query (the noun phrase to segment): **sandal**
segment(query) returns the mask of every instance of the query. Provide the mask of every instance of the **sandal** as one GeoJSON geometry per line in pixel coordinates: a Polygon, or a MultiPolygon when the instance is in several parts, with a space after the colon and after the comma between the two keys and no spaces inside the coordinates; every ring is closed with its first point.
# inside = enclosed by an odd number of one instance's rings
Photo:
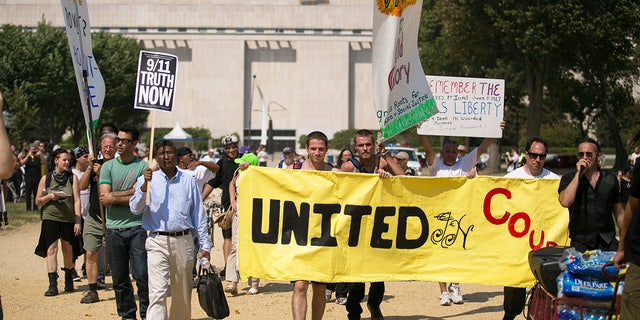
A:
{"type": "Polygon", "coordinates": [[[254,295],[259,293],[259,290],[256,288],[252,288],[254,287],[250,288],[248,291],[247,290],[245,294],[248,295],[254,295]]]}
{"type": "Polygon", "coordinates": [[[236,286],[232,285],[228,285],[225,289],[224,291],[233,295],[237,295],[237,290],[236,286]]]}

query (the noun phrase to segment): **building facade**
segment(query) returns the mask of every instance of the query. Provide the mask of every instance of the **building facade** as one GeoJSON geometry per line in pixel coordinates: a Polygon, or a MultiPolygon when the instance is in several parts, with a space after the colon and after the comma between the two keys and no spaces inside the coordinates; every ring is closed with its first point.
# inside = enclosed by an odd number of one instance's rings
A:
{"type": "MultiPolygon", "coordinates": [[[[379,129],[372,100],[372,0],[142,0],[136,1],[114,0],[91,0],[88,4],[92,31],[119,33],[139,40],[146,50],[171,53],[179,57],[178,78],[173,113],[156,112],[155,127],[174,127],[177,122],[183,127],[203,127],[209,129],[214,137],[237,131],[254,149],[259,143],[263,104],[272,120],[276,151],[284,145],[294,146],[297,137],[313,130],[322,130],[331,138],[336,131],[355,128],[379,129]]],[[[34,27],[43,17],[55,26],[64,27],[60,2],[39,0],[0,0],[0,22],[34,27]]]]}

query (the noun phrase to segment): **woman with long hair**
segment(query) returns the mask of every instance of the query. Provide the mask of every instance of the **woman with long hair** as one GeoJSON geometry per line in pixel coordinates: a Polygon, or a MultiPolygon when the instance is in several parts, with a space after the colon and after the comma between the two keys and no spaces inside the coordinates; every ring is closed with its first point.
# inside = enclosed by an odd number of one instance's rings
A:
{"type": "Polygon", "coordinates": [[[337,163],[335,167],[340,168],[342,164],[343,163],[350,160],[349,159],[353,157],[353,155],[350,149],[347,148],[343,149],[342,149],[337,159],[337,163]]]}
{"type": "Polygon", "coordinates": [[[38,245],[34,253],[45,258],[49,280],[49,287],[44,296],[54,296],[58,294],[57,281],[58,277],[57,270],[58,264],[57,260],[58,246],[58,240],[60,239],[62,249],[65,278],[65,292],[74,292],[73,281],[73,244],[77,242],[74,237],[81,234],[81,211],[79,183],[78,178],[69,171],[69,162],[70,156],[67,150],[60,148],[53,152],[51,163],[52,171],[41,178],[37,189],[36,204],[42,208],[41,215],[42,220],[41,231],[38,245]]]}

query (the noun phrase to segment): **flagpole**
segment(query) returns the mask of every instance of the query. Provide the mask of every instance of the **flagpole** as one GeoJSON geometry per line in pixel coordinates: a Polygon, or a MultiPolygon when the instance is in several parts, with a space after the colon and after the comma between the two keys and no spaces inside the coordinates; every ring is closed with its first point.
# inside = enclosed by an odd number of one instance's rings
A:
{"type": "Polygon", "coordinates": [[[78,6],[78,2],[74,0],[76,21],[77,33],[80,45],[79,46],[80,53],[81,57],[82,71],[84,92],[86,103],[88,121],[85,121],[88,147],[90,154],[96,155],[94,154],[95,149],[92,137],[93,137],[92,132],[95,128],[93,128],[93,122],[91,110],[91,103],[89,91],[88,78],[88,74],[86,61],[86,57],[84,52],[83,41],[83,30],[80,30],[80,16],[78,6]]]}
{"type": "MultiPolygon", "coordinates": [[[[149,152],[147,156],[148,162],[148,168],[151,168],[153,160],[154,140],[155,126],[156,114],[156,110],[152,110],[152,122],[150,136],[150,143],[149,152]]],[[[149,205],[150,185],[147,186],[146,199],[146,203],[147,207],[149,205]]]]}

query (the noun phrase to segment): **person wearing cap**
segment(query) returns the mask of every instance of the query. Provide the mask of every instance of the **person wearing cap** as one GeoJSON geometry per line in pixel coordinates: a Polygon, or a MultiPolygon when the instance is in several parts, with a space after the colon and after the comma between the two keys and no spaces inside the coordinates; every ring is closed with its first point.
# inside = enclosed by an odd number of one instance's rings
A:
{"type": "Polygon", "coordinates": [[[297,155],[292,148],[288,147],[285,147],[282,152],[283,154],[283,159],[278,163],[277,168],[285,168],[292,165],[296,162],[296,157],[297,155]]]}
{"type": "Polygon", "coordinates": [[[415,169],[411,168],[408,167],[408,163],[409,155],[404,151],[400,151],[393,157],[396,159],[397,163],[400,167],[405,173],[404,175],[411,176],[415,176],[417,175],[415,169]]]}
{"type": "MultiPolygon", "coordinates": [[[[80,180],[83,174],[87,169],[90,163],[89,158],[89,152],[87,148],[83,147],[78,147],[72,150],[75,160],[75,165],[71,169],[72,173],[80,180]]],[[[80,189],[81,215],[82,216],[81,223],[81,228],[84,229],[84,221],[86,218],[89,209],[89,205],[90,189],[80,189]]],[[[77,273],[77,269],[75,268],[76,256],[74,259],[74,281],[79,282],[81,279],[77,273]]],[[[78,236],[78,241],[81,249],[83,246],[82,237],[78,236]]],[[[86,269],[86,255],[84,255],[85,264],[82,266],[86,269]]]]}
{"type": "Polygon", "coordinates": [[[178,169],[174,143],[169,140],[161,140],[154,148],[153,154],[161,170],[154,171],[148,167],[136,181],[134,194],[129,201],[129,206],[133,214],[142,216],[142,227],[149,232],[145,245],[147,255],[149,296],[149,304],[146,315],[150,319],[191,319],[191,305],[192,285],[191,271],[194,265],[194,247],[192,233],[197,233],[200,247],[197,257],[210,259],[211,243],[201,193],[196,180],[178,169]],[[167,311],[167,298],[169,291],[169,278],[171,283],[171,309],[167,311]]]}
{"type": "MultiPolygon", "coordinates": [[[[480,146],[462,157],[458,157],[458,151],[459,149],[458,144],[450,140],[444,140],[439,158],[438,159],[427,135],[419,135],[420,140],[424,150],[430,176],[437,177],[466,176],[470,178],[475,177],[476,172],[475,169],[476,164],[482,153],[486,152],[489,147],[495,140],[495,138],[490,138],[484,139],[480,146]]],[[[452,301],[456,304],[460,304],[464,303],[460,288],[458,283],[451,283],[448,289],[445,282],[440,282],[440,306],[450,306],[452,301]]],[[[500,122],[500,128],[504,131],[505,121],[500,122]]]]}
{"type": "MultiPolygon", "coordinates": [[[[257,166],[259,163],[259,159],[255,153],[244,153],[241,158],[237,158],[233,161],[238,165],[240,170],[236,171],[228,189],[230,196],[230,209],[233,213],[231,231],[232,229],[232,245],[225,268],[227,285],[224,291],[234,295],[238,293],[237,289],[239,280],[240,280],[238,269],[237,250],[238,252],[238,218],[237,195],[237,189],[236,182],[240,172],[250,166],[257,166]]],[[[259,293],[259,278],[249,277],[246,282],[251,288],[244,294],[253,295],[259,293]]]]}
{"type": "MultiPolygon", "coordinates": [[[[177,166],[180,171],[195,178],[200,194],[202,193],[204,185],[210,180],[214,178],[215,174],[219,169],[219,167],[216,163],[208,161],[196,161],[193,153],[191,149],[187,147],[181,147],[176,150],[177,166]]],[[[195,264],[192,270],[193,281],[193,285],[197,286],[197,270],[195,264]]],[[[193,240],[195,248],[194,256],[199,248],[199,242],[194,232],[193,240]]]]}
{"type": "Polygon", "coordinates": [[[250,151],[250,150],[249,146],[243,145],[239,147],[239,154],[242,155],[246,153],[249,153],[250,151]]]}
{"type": "Polygon", "coordinates": [[[468,154],[468,150],[466,146],[464,145],[458,145],[457,150],[457,158],[459,159],[463,157],[468,154]]]}
{"type": "Polygon", "coordinates": [[[187,174],[193,176],[196,180],[201,193],[205,183],[214,178],[215,174],[219,169],[218,164],[210,161],[200,160],[202,161],[196,161],[193,153],[191,149],[187,147],[179,147],[176,151],[178,169],[187,174]]]}
{"type": "MultiPolygon", "coordinates": [[[[202,195],[202,199],[206,199],[215,188],[221,188],[221,203],[227,210],[230,206],[229,185],[233,178],[235,172],[239,165],[233,161],[239,156],[238,142],[239,140],[235,134],[225,135],[221,140],[221,143],[224,148],[225,153],[217,162],[219,169],[214,178],[208,181],[204,186],[202,195]]],[[[223,254],[225,265],[227,260],[232,247],[232,228],[226,230],[222,230],[223,240],[223,254]]],[[[223,277],[226,275],[221,272],[220,276],[223,277]]]]}

